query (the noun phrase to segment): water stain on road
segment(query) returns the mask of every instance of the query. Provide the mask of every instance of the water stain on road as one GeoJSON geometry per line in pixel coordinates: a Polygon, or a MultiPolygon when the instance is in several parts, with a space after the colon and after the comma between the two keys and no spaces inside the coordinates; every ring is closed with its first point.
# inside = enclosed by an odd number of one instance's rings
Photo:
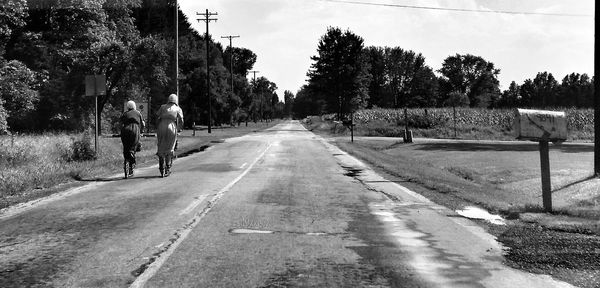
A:
{"type": "Polygon", "coordinates": [[[186,157],[193,154],[204,151],[205,150],[211,146],[209,145],[204,145],[199,148],[194,149],[190,150],[187,151],[176,155],[178,156],[176,157],[181,158],[186,157]]]}
{"type": "Polygon", "coordinates": [[[360,175],[363,171],[363,169],[361,168],[352,167],[348,166],[341,166],[347,171],[343,174],[346,176],[351,177],[355,177],[360,175]]]}

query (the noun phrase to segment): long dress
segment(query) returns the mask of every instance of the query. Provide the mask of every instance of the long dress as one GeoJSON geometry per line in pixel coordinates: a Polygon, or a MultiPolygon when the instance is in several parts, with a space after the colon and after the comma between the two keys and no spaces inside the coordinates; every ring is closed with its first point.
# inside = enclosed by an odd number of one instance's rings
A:
{"type": "Polygon", "coordinates": [[[140,140],[140,133],[143,122],[142,116],[140,112],[136,110],[132,109],[123,113],[120,119],[122,124],[121,133],[121,139],[123,146],[123,153],[124,159],[130,163],[135,165],[136,161],[135,156],[136,145],[137,146],[140,140]]]}
{"type": "Polygon", "coordinates": [[[157,130],[157,155],[162,158],[165,157],[172,157],[174,153],[175,144],[177,137],[177,132],[178,126],[182,128],[183,120],[183,114],[181,108],[177,104],[169,103],[161,106],[157,114],[158,121],[157,130]]]}

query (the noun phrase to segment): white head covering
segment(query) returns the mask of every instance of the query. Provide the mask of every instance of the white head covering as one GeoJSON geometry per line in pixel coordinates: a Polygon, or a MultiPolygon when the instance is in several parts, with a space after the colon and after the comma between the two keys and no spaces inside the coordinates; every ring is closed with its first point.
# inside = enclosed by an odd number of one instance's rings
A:
{"type": "Polygon", "coordinates": [[[135,102],[130,100],[130,101],[127,102],[126,105],[127,110],[134,110],[136,109],[136,105],[135,102]]]}
{"type": "Polygon", "coordinates": [[[175,94],[170,94],[168,97],[168,103],[173,103],[177,105],[178,105],[178,96],[175,94]]]}

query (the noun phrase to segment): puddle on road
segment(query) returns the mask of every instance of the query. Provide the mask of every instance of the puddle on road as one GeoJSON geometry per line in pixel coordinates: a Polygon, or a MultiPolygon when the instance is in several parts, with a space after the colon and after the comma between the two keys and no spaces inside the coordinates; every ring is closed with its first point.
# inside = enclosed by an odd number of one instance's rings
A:
{"type": "Polygon", "coordinates": [[[393,236],[394,241],[405,251],[411,256],[409,262],[416,270],[420,274],[424,276],[429,280],[435,283],[443,283],[442,271],[451,268],[449,264],[439,259],[440,255],[437,250],[433,247],[435,245],[428,239],[430,235],[411,228],[406,220],[397,216],[393,210],[395,206],[391,200],[386,202],[376,203],[369,204],[370,212],[373,215],[383,224],[388,235],[393,236]]]}
{"type": "Polygon", "coordinates": [[[493,224],[498,225],[506,225],[504,219],[500,216],[491,214],[487,211],[483,209],[476,207],[472,206],[468,206],[461,210],[456,210],[456,213],[466,218],[473,219],[478,219],[485,220],[493,224]]]}

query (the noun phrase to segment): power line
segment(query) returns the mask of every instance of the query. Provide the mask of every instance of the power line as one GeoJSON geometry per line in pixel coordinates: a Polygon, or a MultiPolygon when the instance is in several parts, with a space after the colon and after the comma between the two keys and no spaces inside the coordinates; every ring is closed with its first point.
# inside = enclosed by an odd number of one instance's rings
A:
{"type": "Polygon", "coordinates": [[[441,7],[421,6],[409,5],[393,4],[389,4],[366,2],[357,1],[337,0],[320,0],[326,2],[341,3],[361,5],[378,6],[401,8],[403,8],[433,10],[447,11],[464,12],[491,13],[502,14],[525,15],[555,16],[570,17],[594,17],[594,15],[588,14],[555,13],[526,12],[512,11],[490,10],[471,9],[457,8],[445,8],[441,7]]]}

